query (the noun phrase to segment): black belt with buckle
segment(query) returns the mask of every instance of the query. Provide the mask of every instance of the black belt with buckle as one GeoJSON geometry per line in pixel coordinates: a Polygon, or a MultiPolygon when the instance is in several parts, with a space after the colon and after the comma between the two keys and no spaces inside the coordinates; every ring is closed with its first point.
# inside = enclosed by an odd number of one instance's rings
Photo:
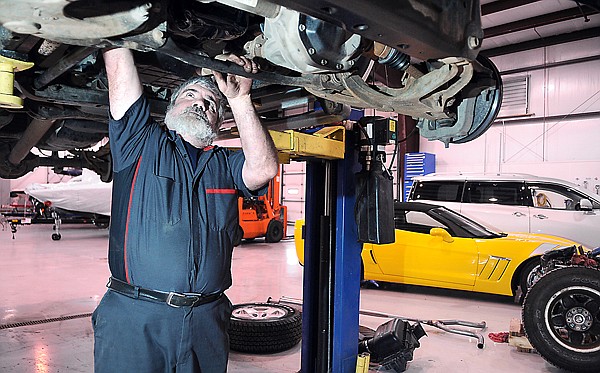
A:
{"type": "Polygon", "coordinates": [[[136,299],[142,299],[160,303],[165,303],[170,306],[175,307],[192,307],[218,300],[224,293],[218,293],[206,295],[195,293],[186,293],[166,292],[148,289],[137,286],[135,286],[112,277],[111,277],[107,283],[107,287],[123,295],[136,299]]]}

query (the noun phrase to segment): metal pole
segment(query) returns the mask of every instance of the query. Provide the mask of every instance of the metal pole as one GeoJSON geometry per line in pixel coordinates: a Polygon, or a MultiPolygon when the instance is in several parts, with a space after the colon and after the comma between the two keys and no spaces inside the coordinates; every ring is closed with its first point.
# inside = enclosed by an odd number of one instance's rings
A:
{"type": "Polygon", "coordinates": [[[301,373],[316,373],[320,352],[318,348],[318,342],[320,334],[320,326],[319,322],[320,308],[319,276],[320,260],[320,246],[321,218],[324,212],[324,197],[325,193],[323,187],[325,180],[324,175],[325,171],[324,162],[315,160],[308,160],[306,167],[306,197],[304,257],[303,282],[302,327],[301,373]]]}
{"type": "Polygon", "coordinates": [[[334,213],[333,206],[335,206],[335,192],[332,174],[332,161],[325,161],[324,176],[324,212],[321,218],[320,231],[319,270],[319,294],[318,315],[319,333],[317,343],[318,354],[317,357],[317,372],[327,373],[331,372],[332,360],[332,339],[333,319],[332,312],[333,304],[332,300],[333,296],[333,269],[334,261],[333,251],[335,247],[335,225],[331,215],[334,213]]]}
{"type": "Polygon", "coordinates": [[[335,248],[333,266],[333,314],[332,367],[331,373],[354,373],[356,369],[358,349],[359,325],[359,310],[361,266],[361,250],[362,246],[358,241],[356,222],[354,214],[355,198],[355,174],[360,167],[357,160],[358,156],[355,149],[354,134],[348,131],[346,141],[346,148],[344,160],[337,161],[337,179],[335,225],[333,232],[335,239],[335,248]]]}

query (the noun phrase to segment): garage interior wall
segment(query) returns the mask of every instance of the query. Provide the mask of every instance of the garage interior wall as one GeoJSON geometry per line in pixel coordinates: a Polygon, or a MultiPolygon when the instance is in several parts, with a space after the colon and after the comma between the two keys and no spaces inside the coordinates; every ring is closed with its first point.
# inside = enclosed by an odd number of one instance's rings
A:
{"type": "Polygon", "coordinates": [[[282,191],[282,204],[287,206],[287,211],[288,227],[287,232],[288,236],[293,234],[293,224],[298,219],[304,218],[305,206],[305,190],[306,168],[306,162],[298,162],[292,161],[288,164],[284,164],[282,167],[282,176],[281,181],[282,191]]]}
{"type": "Polygon", "coordinates": [[[517,77],[525,77],[528,83],[526,112],[503,116],[506,111],[502,111],[490,129],[480,138],[465,144],[451,144],[448,149],[440,142],[420,138],[420,151],[436,154],[436,171],[443,172],[525,173],[562,179],[573,182],[597,194],[600,187],[600,59],[600,37],[531,50],[492,58],[505,81],[517,77]]]}

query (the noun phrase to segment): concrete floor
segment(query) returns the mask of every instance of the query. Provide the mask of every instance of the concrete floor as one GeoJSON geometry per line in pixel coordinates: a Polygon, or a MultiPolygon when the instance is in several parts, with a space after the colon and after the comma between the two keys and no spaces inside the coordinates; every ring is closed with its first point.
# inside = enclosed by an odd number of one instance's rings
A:
{"type": "MultiPolygon", "coordinates": [[[[47,225],[21,226],[13,239],[7,226],[0,232],[0,372],[45,372],[91,372],[93,365],[93,336],[90,319],[87,315],[93,311],[105,291],[105,284],[109,275],[107,263],[107,231],[84,225],[63,225],[61,241],[50,240],[51,226],[47,225]],[[7,328],[2,325],[59,318],[73,315],[73,319],[7,328]]],[[[485,338],[485,349],[477,349],[476,339],[447,333],[433,327],[425,326],[428,336],[421,339],[421,347],[415,350],[413,361],[409,363],[407,372],[561,372],[545,362],[539,355],[519,352],[507,343],[493,343],[487,333],[508,331],[510,319],[520,317],[520,307],[509,298],[417,287],[393,286],[389,289],[361,289],[361,308],[410,318],[429,319],[459,319],[477,322],[485,320],[488,326],[482,333],[485,338]]],[[[234,286],[226,293],[234,303],[266,301],[268,297],[278,299],[282,296],[302,298],[302,268],[298,265],[292,239],[275,244],[266,244],[258,238],[235,249],[233,265],[234,286]]],[[[229,372],[297,372],[300,368],[300,344],[286,352],[266,356],[230,353],[229,372]]],[[[368,316],[360,316],[360,324],[374,329],[387,320],[368,316]]]]}

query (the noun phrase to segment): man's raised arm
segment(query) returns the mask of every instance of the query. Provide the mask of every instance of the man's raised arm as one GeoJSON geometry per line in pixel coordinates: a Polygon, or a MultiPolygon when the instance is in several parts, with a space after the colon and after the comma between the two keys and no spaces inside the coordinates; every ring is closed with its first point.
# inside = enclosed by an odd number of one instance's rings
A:
{"type": "Polygon", "coordinates": [[[116,48],[103,51],[109,86],[109,96],[110,112],[113,118],[117,120],[122,118],[127,110],[142,94],[142,87],[134,61],[132,52],[126,48],[116,48]]]}
{"type": "MultiPolygon", "coordinates": [[[[230,74],[226,76],[218,72],[214,73],[219,88],[227,98],[233,114],[240,136],[240,140],[245,157],[245,161],[242,171],[242,177],[246,186],[251,190],[256,190],[268,183],[277,173],[278,169],[277,153],[273,141],[268,132],[262,125],[255,110],[250,97],[250,90],[253,80],[230,74]]],[[[258,69],[255,63],[244,57],[232,56],[228,59],[243,67],[248,72],[256,73],[258,69]]]]}

